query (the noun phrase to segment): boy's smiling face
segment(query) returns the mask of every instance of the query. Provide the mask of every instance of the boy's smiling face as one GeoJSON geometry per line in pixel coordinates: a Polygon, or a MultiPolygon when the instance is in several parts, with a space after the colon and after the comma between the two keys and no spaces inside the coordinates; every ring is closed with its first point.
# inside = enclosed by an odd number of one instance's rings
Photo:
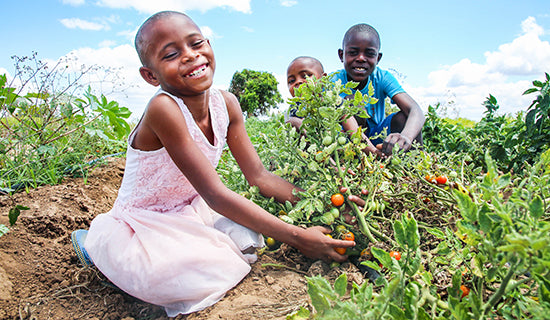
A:
{"type": "Polygon", "coordinates": [[[368,83],[368,78],[372,73],[383,55],[379,51],[380,46],[379,41],[375,35],[367,32],[354,32],[347,40],[344,44],[344,48],[337,51],[340,59],[343,63],[348,76],[348,80],[358,82],[360,83],[358,89],[363,88],[368,83]]]}
{"type": "Polygon", "coordinates": [[[179,96],[200,94],[206,91],[212,85],[215,66],[214,54],[208,40],[204,38],[200,30],[191,19],[183,15],[170,15],[151,23],[143,32],[145,61],[147,65],[139,70],[146,81],[155,86],[159,85],[166,91],[179,96]]]}
{"type": "Polygon", "coordinates": [[[318,79],[324,75],[323,67],[316,61],[312,59],[306,58],[302,58],[294,61],[290,64],[287,70],[287,83],[291,96],[295,96],[294,90],[306,81],[307,77],[314,77],[318,79]]]}

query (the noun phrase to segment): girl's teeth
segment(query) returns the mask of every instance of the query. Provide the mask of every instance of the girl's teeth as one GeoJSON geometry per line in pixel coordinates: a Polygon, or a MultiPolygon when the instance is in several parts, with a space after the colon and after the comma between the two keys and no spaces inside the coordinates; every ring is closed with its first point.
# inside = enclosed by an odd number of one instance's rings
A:
{"type": "Polygon", "coordinates": [[[194,71],[188,75],[188,77],[195,76],[203,72],[206,68],[206,66],[204,66],[194,71]]]}

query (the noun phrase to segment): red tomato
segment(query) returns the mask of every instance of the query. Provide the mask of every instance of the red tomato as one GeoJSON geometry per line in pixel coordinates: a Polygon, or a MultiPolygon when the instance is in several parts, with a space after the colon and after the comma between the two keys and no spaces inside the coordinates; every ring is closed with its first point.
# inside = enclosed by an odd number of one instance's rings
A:
{"type": "Polygon", "coordinates": [[[401,253],[397,251],[391,251],[390,253],[390,257],[392,257],[396,259],[398,262],[401,258],[401,253]]]}
{"type": "Polygon", "coordinates": [[[447,177],[445,176],[437,176],[435,179],[438,184],[446,184],[447,182],[447,177]]]}
{"type": "Polygon", "coordinates": [[[462,294],[461,298],[463,298],[469,294],[470,293],[470,289],[464,285],[461,285],[460,288],[462,292],[462,294]]]}
{"type": "Polygon", "coordinates": [[[344,201],[344,197],[342,194],[338,193],[331,195],[331,201],[333,205],[338,207],[342,205],[343,205],[344,201]]]}

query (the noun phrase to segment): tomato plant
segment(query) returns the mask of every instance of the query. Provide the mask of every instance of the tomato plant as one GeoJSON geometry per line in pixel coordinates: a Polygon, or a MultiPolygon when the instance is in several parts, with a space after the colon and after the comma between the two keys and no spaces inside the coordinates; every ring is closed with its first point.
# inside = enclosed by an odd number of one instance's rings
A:
{"type": "MultiPolygon", "coordinates": [[[[302,226],[329,225],[333,230],[333,236],[340,239],[348,231],[353,233],[358,248],[365,248],[361,257],[356,250],[337,249],[360,263],[384,273],[375,286],[367,281],[361,286],[354,283],[346,301],[340,301],[338,294],[333,295],[321,281],[308,281],[308,286],[321,286],[322,290],[311,290],[312,302],[319,318],[355,318],[358,313],[366,318],[417,319],[521,318],[526,309],[531,318],[543,318],[550,310],[550,287],[548,283],[550,248],[548,237],[550,209],[550,152],[539,154],[537,162],[524,162],[521,170],[510,172],[488,152],[480,163],[480,150],[471,155],[452,151],[434,152],[425,149],[393,154],[390,159],[380,159],[362,152],[364,146],[356,133],[350,134],[345,145],[337,142],[342,135],[340,121],[353,111],[355,99],[366,105],[368,97],[356,95],[348,101],[341,101],[340,96],[347,88],[310,79],[296,99],[300,115],[304,117],[304,131],[300,132],[282,126],[270,135],[264,126],[261,134],[251,135],[262,161],[276,174],[293,183],[303,190],[297,193],[298,202],[280,204],[272,199],[264,198],[241,177],[231,187],[248,192],[247,197],[276,215],[281,209],[288,214],[279,217],[289,223],[302,226]],[[325,200],[332,197],[334,190],[341,190],[342,206],[337,206],[325,200]],[[364,207],[349,202],[350,195],[360,196],[365,202],[364,207]],[[469,286],[469,299],[461,299],[461,285],[469,286]],[[325,136],[331,136],[330,144],[322,143],[325,136]],[[463,266],[468,266],[468,273],[462,277],[463,266]],[[361,299],[361,304],[353,304],[354,298],[361,299]],[[393,253],[388,248],[399,252],[400,258],[393,253]]],[[[476,138],[461,145],[459,133],[446,140],[458,150],[469,147],[476,138]]],[[[484,130],[499,122],[496,116],[483,122],[484,130]]],[[[426,125],[437,124],[442,130],[449,127],[431,117],[426,125]]],[[[334,289],[337,293],[346,288],[341,278],[334,289]]],[[[233,172],[230,164],[222,163],[225,172],[233,172]]],[[[501,144],[508,154],[518,153],[501,144]]],[[[432,146],[437,136],[432,136],[432,146]]]]}

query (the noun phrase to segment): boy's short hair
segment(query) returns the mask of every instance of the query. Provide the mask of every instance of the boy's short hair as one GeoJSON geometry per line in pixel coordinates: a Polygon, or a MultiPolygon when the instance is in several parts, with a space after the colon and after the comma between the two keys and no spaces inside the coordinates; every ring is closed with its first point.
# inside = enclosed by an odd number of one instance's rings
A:
{"type": "Polygon", "coordinates": [[[290,62],[289,66],[293,64],[295,62],[299,60],[311,60],[313,61],[321,67],[321,71],[324,72],[324,68],[321,62],[316,58],[309,56],[298,56],[290,62]]]}
{"type": "Polygon", "coordinates": [[[140,27],[137,32],[135,37],[134,44],[140,60],[143,66],[147,66],[147,60],[145,55],[146,49],[144,46],[145,42],[143,36],[144,31],[151,25],[155,22],[164,18],[176,15],[180,15],[190,19],[186,14],[180,12],[174,11],[162,11],[153,15],[146,20],[140,27]]]}
{"type": "Polygon", "coordinates": [[[378,41],[378,47],[380,48],[381,45],[380,38],[379,34],[375,28],[368,24],[364,23],[360,23],[353,26],[348,29],[345,34],[342,43],[342,49],[344,49],[345,45],[350,39],[353,34],[360,33],[366,33],[375,36],[375,37],[378,41]]]}

